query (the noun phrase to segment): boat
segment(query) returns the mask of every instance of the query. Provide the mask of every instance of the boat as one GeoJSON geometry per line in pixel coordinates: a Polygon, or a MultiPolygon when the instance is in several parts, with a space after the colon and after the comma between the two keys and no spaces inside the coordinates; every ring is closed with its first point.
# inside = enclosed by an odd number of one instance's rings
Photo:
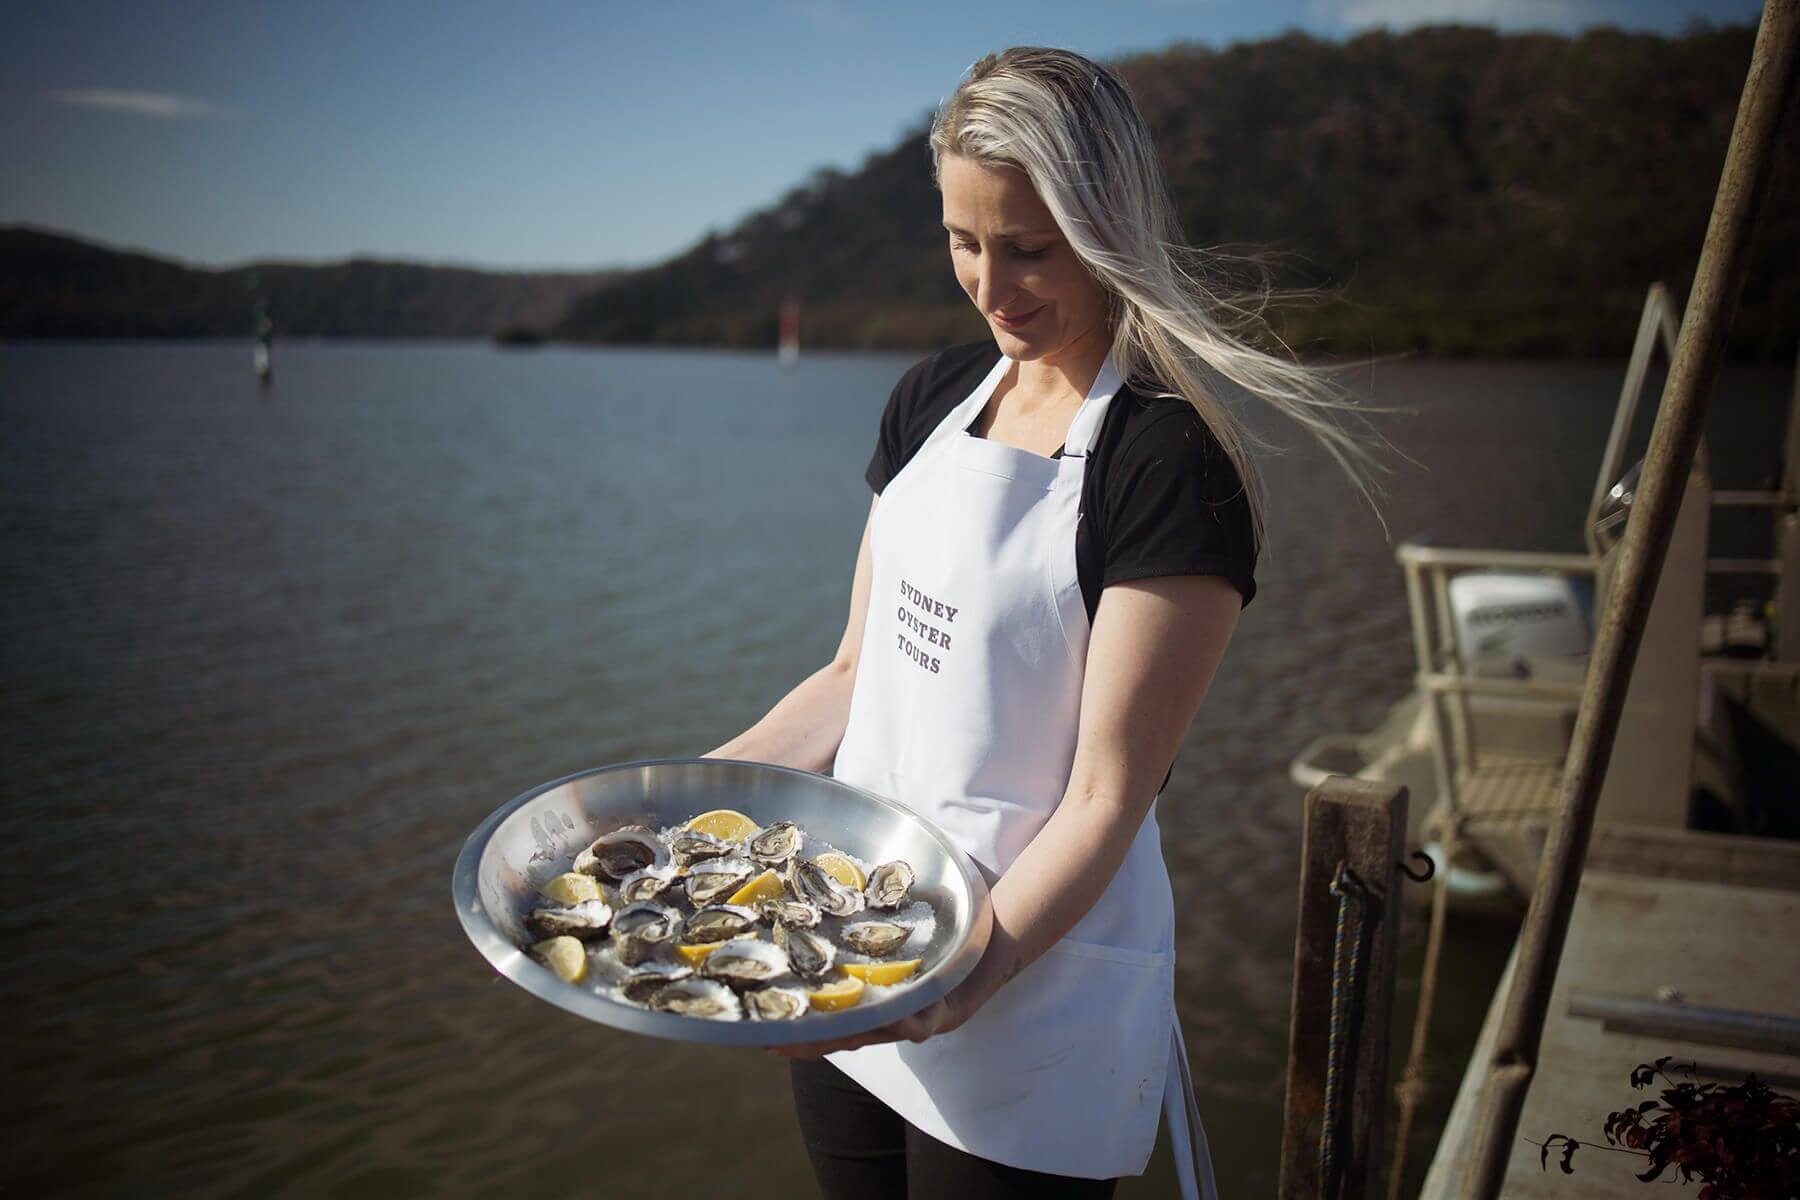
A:
{"type": "Polygon", "coordinates": [[[517,324],[505,326],[496,332],[493,340],[497,347],[510,349],[523,348],[536,348],[542,346],[547,340],[546,335],[540,330],[517,324]]]}
{"type": "MultiPolygon", "coordinates": [[[[1585,553],[1526,552],[1402,543],[1396,550],[1407,599],[1415,660],[1414,685],[1371,731],[1322,735],[1301,750],[1288,765],[1292,782],[1308,790],[1333,773],[1406,786],[1418,818],[1410,837],[1443,873],[1453,908],[1521,911],[1534,883],[1545,833],[1561,799],[1562,775],[1586,678],[1597,602],[1605,593],[1641,466],[1624,461],[1656,351],[1673,358],[1680,314],[1664,283],[1650,286],[1584,524],[1585,553]]],[[[1695,457],[1632,674],[1595,821],[1655,829],[1796,835],[1795,785],[1800,779],[1800,403],[1790,402],[1776,486],[1761,490],[1717,490],[1711,484],[1704,448],[1695,457]],[[1755,559],[1709,557],[1709,532],[1715,515],[1762,512],[1771,522],[1771,552],[1755,559]],[[1745,582],[1723,611],[1703,611],[1708,580],[1745,582]]]]}

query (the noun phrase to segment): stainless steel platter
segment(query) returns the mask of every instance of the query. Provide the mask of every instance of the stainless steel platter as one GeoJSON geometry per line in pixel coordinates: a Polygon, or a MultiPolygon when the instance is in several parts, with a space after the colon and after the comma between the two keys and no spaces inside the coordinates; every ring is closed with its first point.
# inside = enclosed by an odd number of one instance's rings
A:
{"type": "Polygon", "coordinates": [[[455,863],[452,894],[467,937],[499,972],[530,993],[579,1016],[622,1030],[663,1038],[729,1045],[773,1045],[829,1040],[875,1029],[925,1008],[963,980],[988,948],[992,916],[986,880],[973,862],[938,829],[888,798],[823,775],[753,762],[707,758],[642,760],[600,767],[537,786],[498,808],[470,835],[455,863]],[[537,889],[569,868],[575,854],[601,835],[629,823],[664,829],[716,807],[737,809],[763,825],[779,820],[795,821],[813,838],[872,864],[903,858],[917,874],[911,896],[931,903],[937,918],[930,942],[906,951],[923,959],[917,980],[836,1012],[812,1012],[792,1021],[721,1021],[657,1012],[614,999],[593,982],[565,983],[521,949],[535,940],[524,928],[525,913],[542,902],[537,889]]]}

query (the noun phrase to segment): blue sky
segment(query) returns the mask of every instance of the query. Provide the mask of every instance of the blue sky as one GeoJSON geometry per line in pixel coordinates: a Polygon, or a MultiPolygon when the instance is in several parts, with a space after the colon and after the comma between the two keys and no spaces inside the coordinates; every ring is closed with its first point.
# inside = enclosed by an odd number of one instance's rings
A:
{"type": "Polygon", "coordinates": [[[1099,59],[1191,40],[1219,47],[1296,28],[1333,40],[1366,28],[1448,21],[1571,32],[1598,24],[1676,33],[1697,16],[1718,24],[1754,22],[1761,4],[1750,0],[1043,0],[1024,3],[684,0],[502,6],[491,3],[82,3],[13,4],[0,45],[0,223],[30,222],[207,266],[269,257],[323,262],[356,254],[487,266],[581,268],[655,262],[776,199],[821,165],[850,170],[918,124],[981,54],[1018,43],[1066,46],[1099,59]]]}

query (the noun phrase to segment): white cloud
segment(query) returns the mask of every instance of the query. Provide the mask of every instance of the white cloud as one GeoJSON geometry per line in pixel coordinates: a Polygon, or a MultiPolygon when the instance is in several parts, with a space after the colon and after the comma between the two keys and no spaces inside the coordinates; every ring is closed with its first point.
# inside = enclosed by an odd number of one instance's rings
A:
{"type": "Polygon", "coordinates": [[[58,89],[49,93],[56,102],[69,106],[125,113],[138,116],[165,119],[199,116],[215,112],[214,106],[203,101],[166,93],[110,89],[58,89]]]}
{"type": "Polygon", "coordinates": [[[1574,32],[1607,19],[1601,5],[1588,0],[1315,0],[1314,9],[1319,17],[1334,18],[1352,30],[1381,26],[1401,30],[1425,24],[1452,23],[1483,25],[1501,29],[1545,29],[1574,32]]]}

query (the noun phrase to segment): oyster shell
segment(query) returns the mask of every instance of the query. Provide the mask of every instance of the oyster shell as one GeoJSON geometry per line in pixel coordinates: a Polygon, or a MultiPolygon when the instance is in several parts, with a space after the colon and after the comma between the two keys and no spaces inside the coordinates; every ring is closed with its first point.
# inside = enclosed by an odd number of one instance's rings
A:
{"type": "Polygon", "coordinates": [[[809,980],[822,979],[835,965],[837,948],[826,938],[807,929],[777,925],[774,934],[774,943],[786,952],[790,967],[795,973],[809,980]]]}
{"type": "Polygon", "coordinates": [[[641,901],[623,907],[613,916],[611,930],[614,947],[620,962],[628,966],[634,966],[646,960],[657,945],[669,940],[680,925],[680,916],[675,910],[653,901],[641,901]]]}
{"type": "Polygon", "coordinates": [[[743,1005],[750,1019],[758,1021],[789,1020],[798,1018],[808,1011],[810,1003],[806,992],[800,989],[785,987],[764,987],[745,992],[742,997],[743,1005]]]}
{"type": "Polygon", "coordinates": [[[618,888],[619,900],[624,904],[657,899],[676,878],[672,864],[659,867],[650,867],[632,872],[621,879],[618,888]]]}
{"type": "Polygon", "coordinates": [[[695,1017],[726,1020],[738,1020],[742,1018],[742,1009],[736,994],[728,987],[714,980],[699,978],[685,978],[667,984],[654,993],[649,999],[649,1007],[655,1010],[695,1017]]]}
{"type": "Polygon", "coordinates": [[[876,866],[869,874],[865,896],[870,907],[881,909],[894,909],[904,902],[915,880],[913,869],[905,861],[897,860],[876,866]]]}
{"type": "Polygon", "coordinates": [[[792,899],[784,896],[761,901],[756,907],[760,915],[771,924],[802,928],[814,928],[820,923],[821,915],[818,906],[809,901],[792,899]]]}
{"type": "Polygon", "coordinates": [[[816,904],[825,916],[850,917],[863,909],[866,900],[862,892],[839,882],[813,861],[796,859],[789,867],[788,884],[799,898],[816,904]]]}
{"type": "Polygon", "coordinates": [[[669,850],[655,832],[642,825],[628,825],[601,836],[577,855],[573,865],[575,871],[617,881],[632,873],[646,868],[666,866],[669,860],[669,850]]]}
{"type": "Polygon", "coordinates": [[[622,981],[619,986],[626,999],[634,1003],[642,1004],[647,1003],[651,996],[669,983],[693,976],[693,969],[685,965],[668,963],[651,960],[636,966],[622,981]]]}
{"type": "Polygon", "coordinates": [[[747,882],[756,869],[755,864],[746,859],[734,857],[720,857],[699,862],[690,867],[685,882],[685,890],[690,901],[697,906],[704,906],[735,892],[747,882]]]}
{"type": "Polygon", "coordinates": [[[734,844],[697,830],[679,830],[670,835],[669,844],[675,862],[678,866],[691,867],[694,863],[727,855],[735,848],[734,844]]]}
{"type": "Polygon", "coordinates": [[[687,920],[685,936],[689,944],[700,944],[724,941],[747,933],[754,928],[760,918],[754,909],[742,905],[714,904],[701,909],[687,920]]]}
{"type": "Polygon", "coordinates": [[[542,907],[532,910],[525,919],[529,928],[544,938],[567,935],[586,940],[596,938],[606,931],[612,917],[612,910],[604,901],[596,899],[582,902],[572,906],[542,907]]]}
{"type": "Polygon", "coordinates": [[[701,974],[739,988],[750,987],[766,983],[789,971],[788,956],[781,948],[753,937],[739,937],[726,942],[707,956],[701,969],[701,974]]]}
{"type": "Polygon", "coordinates": [[[878,957],[890,954],[908,939],[913,931],[909,928],[889,921],[871,920],[847,926],[842,931],[842,938],[845,944],[858,953],[878,957]]]}
{"type": "Polygon", "coordinates": [[[745,842],[745,848],[750,857],[757,862],[770,867],[782,867],[798,852],[804,836],[795,822],[778,821],[756,832],[745,842]]]}

